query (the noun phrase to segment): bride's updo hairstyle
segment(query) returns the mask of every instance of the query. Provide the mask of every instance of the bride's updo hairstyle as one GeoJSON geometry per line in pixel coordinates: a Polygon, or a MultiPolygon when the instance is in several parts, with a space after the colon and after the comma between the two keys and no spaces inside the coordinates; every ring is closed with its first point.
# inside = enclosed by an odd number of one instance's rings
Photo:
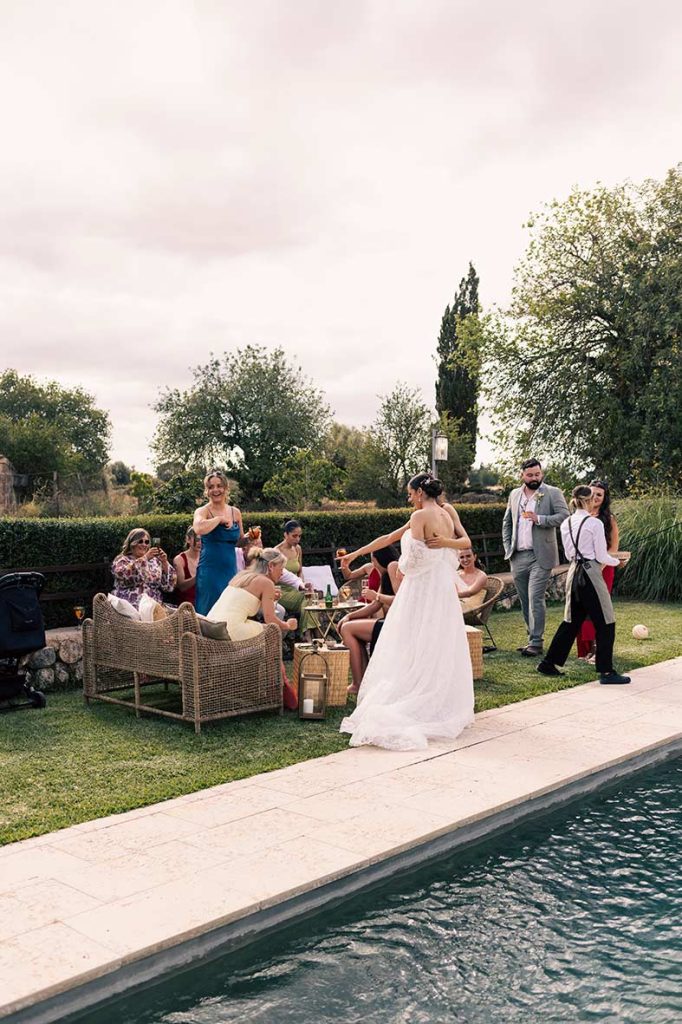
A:
{"type": "Polygon", "coordinates": [[[444,488],[442,482],[429,473],[420,473],[413,477],[409,482],[410,488],[415,491],[421,489],[427,497],[435,499],[443,492],[444,488]]]}

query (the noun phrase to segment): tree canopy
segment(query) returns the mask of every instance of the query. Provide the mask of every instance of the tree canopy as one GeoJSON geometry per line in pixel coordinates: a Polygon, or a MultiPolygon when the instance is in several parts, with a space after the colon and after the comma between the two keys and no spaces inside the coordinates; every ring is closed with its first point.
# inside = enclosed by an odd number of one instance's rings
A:
{"type": "Polygon", "coordinates": [[[153,446],[159,461],[178,461],[189,467],[222,464],[236,477],[246,501],[259,496],[265,483],[278,472],[288,455],[299,448],[313,448],[320,445],[330,423],[330,411],[321,393],[287,357],[282,347],[270,351],[258,346],[246,346],[193,369],[193,384],[188,390],[168,389],[154,408],[161,416],[153,446]]]}
{"type": "Polygon", "coordinates": [[[277,505],[291,509],[308,509],[321,504],[323,498],[340,500],[344,497],[343,484],[346,478],[346,473],[326,457],[310,449],[300,449],[287,457],[279,472],[269,479],[263,489],[263,496],[274,501],[277,505]]]}
{"type": "Polygon", "coordinates": [[[467,328],[467,319],[472,318],[476,319],[479,312],[479,300],[478,293],[479,279],[471,262],[466,277],[462,278],[452,304],[447,306],[442,318],[437,348],[438,360],[438,371],[436,383],[436,406],[441,418],[441,427],[447,432],[456,431],[461,455],[453,464],[449,483],[451,487],[461,485],[466,477],[466,472],[474,460],[477,440],[480,359],[476,334],[467,328]],[[467,460],[462,445],[467,447],[469,455],[467,460]],[[458,469],[455,480],[455,465],[458,469]]]}
{"type": "Polygon", "coordinates": [[[648,180],[638,186],[628,183],[615,188],[600,187],[590,192],[574,190],[565,201],[550,204],[530,222],[531,242],[518,271],[509,315],[489,320],[486,398],[498,422],[497,440],[511,457],[541,453],[579,473],[594,473],[608,478],[615,489],[682,484],[682,168],[679,164],[661,181],[648,180]]]}
{"type": "Polygon", "coordinates": [[[108,414],[95,406],[93,397],[80,387],[67,388],[53,381],[40,383],[31,376],[21,376],[11,368],[0,374],[0,453],[9,458],[18,472],[29,475],[31,492],[58,472],[61,488],[77,480],[84,482],[100,474],[108,459],[108,447],[111,427],[108,414]]]}
{"type": "Polygon", "coordinates": [[[379,411],[373,423],[365,431],[352,433],[353,446],[348,450],[345,468],[348,474],[346,493],[348,498],[375,499],[379,505],[388,506],[404,503],[405,497],[405,486],[410,477],[430,466],[431,430],[431,414],[423,399],[420,391],[398,382],[391,392],[382,397],[379,411]]]}

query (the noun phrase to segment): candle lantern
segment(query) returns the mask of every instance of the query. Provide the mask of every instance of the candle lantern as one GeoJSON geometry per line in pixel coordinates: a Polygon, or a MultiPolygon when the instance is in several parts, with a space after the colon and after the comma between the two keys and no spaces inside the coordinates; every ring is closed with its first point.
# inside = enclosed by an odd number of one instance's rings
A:
{"type": "Polygon", "coordinates": [[[326,661],[316,650],[303,656],[299,668],[299,719],[324,719],[326,715],[326,702],[328,682],[328,675],[326,661]],[[306,662],[311,658],[316,659],[317,664],[313,663],[306,669],[306,662]],[[321,661],[321,671],[318,665],[321,661]]]}

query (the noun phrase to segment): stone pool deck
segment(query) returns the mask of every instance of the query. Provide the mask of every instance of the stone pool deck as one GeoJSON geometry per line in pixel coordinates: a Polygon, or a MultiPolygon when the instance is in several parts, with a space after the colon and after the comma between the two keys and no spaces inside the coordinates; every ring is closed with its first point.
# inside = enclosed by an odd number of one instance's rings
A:
{"type": "Polygon", "coordinates": [[[370,748],[352,749],[131,812],[90,822],[0,848],[0,1016],[17,1021],[48,1022],[220,951],[440,853],[454,849],[682,750],[682,657],[634,672],[630,687],[605,687],[592,683],[484,712],[456,741],[432,745],[424,752],[391,752],[370,748]]]}

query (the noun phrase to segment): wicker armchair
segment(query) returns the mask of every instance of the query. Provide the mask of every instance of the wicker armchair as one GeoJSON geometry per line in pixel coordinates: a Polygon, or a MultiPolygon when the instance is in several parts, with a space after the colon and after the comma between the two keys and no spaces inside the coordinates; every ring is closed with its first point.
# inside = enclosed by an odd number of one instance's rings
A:
{"type": "Polygon", "coordinates": [[[484,654],[498,649],[488,625],[488,620],[495,604],[501,596],[505,586],[504,582],[492,574],[488,579],[484,602],[477,607],[467,611],[464,615],[464,621],[466,625],[475,627],[484,630],[491,643],[482,649],[484,654]]]}
{"type": "Polygon", "coordinates": [[[266,625],[262,633],[252,639],[235,642],[209,639],[201,635],[196,614],[191,604],[184,603],[166,618],[150,623],[143,623],[123,617],[111,607],[104,594],[97,594],[93,602],[93,617],[83,623],[84,695],[86,702],[94,699],[135,708],[137,717],[146,712],[193,723],[197,734],[205,722],[262,710],[282,711],[281,652],[281,634],[278,626],[266,625]],[[161,682],[179,684],[181,700],[181,712],[142,703],[142,688],[161,682]],[[131,689],[135,690],[133,700],[110,694],[131,689]]]}

